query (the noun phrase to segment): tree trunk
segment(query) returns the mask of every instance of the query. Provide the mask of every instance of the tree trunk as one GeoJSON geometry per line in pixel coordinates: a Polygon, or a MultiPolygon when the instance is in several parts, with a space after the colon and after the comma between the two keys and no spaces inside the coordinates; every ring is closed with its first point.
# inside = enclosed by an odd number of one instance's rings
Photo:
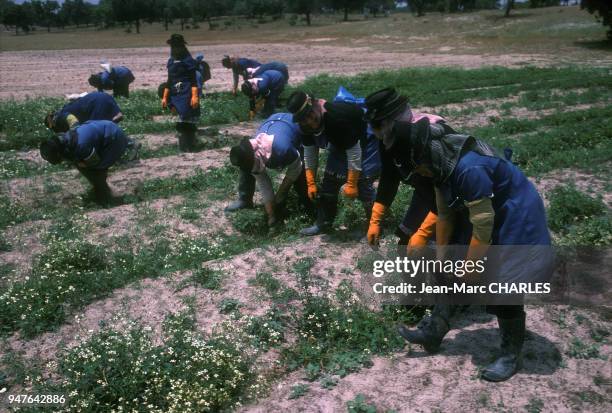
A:
{"type": "Polygon", "coordinates": [[[181,31],[185,30],[184,29],[184,19],[182,18],[180,19],[181,23],[181,31]]]}
{"type": "Polygon", "coordinates": [[[345,7],[344,10],[344,21],[348,21],[348,7],[345,7]]]}
{"type": "Polygon", "coordinates": [[[164,23],[165,31],[168,31],[168,24],[169,22],[167,17],[164,18],[164,23]]]}
{"type": "Polygon", "coordinates": [[[306,21],[308,26],[312,25],[311,24],[311,21],[310,12],[306,12],[306,21]]]}
{"type": "Polygon", "coordinates": [[[505,13],[505,17],[509,17],[511,9],[512,9],[514,2],[514,0],[507,0],[506,8],[505,13]]]}
{"type": "Polygon", "coordinates": [[[47,25],[48,33],[50,33],[50,24],[47,25]]]}
{"type": "Polygon", "coordinates": [[[424,1],[422,0],[418,0],[417,2],[416,0],[417,17],[421,17],[425,15],[424,10],[424,1]]]}
{"type": "Polygon", "coordinates": [[[138,34],[140,34],[140,23],[139,19],[136,19],[136,24],[135,22],[136,28],[137,35],[138,34]]]}

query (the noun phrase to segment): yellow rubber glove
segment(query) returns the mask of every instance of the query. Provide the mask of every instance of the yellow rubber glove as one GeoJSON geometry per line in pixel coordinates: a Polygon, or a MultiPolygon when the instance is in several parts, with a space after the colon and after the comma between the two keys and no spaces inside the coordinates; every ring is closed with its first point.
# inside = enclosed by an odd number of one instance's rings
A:
{"type": "Polygon", "coordinates": [[[306,179],[307,183],[307,186],[308,196],[310,200],[314,200],[316,198],[317,194],[317,188],[315,180],[315,174],[314,170],[310,169],[306,169],[305,172],[306,179]]]}
{"type": "Polygon", "coordinates": [[[368,243],[371,245],[377,245],[379,241],[380,235],[380,225],[386,209],[384,205],[378,202],[375,202],[372,208],[372,210],[367,236],[368,243]]]}
{"type": "Polygon", "coordinates": [[[358,187],[357,185],[360,174],[360,171],[356,170],[348,170],[347,181],[343,189],[343,193],[346,197],[351,198],[358,198],[358,187]]]}
{"type": "Polygon", "coordinates": [[[194,109],[196,109],[198,106],[199,108],[199,99],[198,88],[195,86],[194,85],[191,89],[191,97],[190,106],[194,109]]]}
{"type": "Polygon", "coordinates": [[[69,114],[66,118],[66,120],[70,129],[72,129],[75,125],[79,123],[78,119],[75,115],[71,114],[69,114]]]}
{"type": "Polygon", "coordinates": [[[162,109],[167,109],[168,105],[169,94],[170,92],[169,88],[165,88],[163,92],[163,96],[161,101],[162,109]]]}

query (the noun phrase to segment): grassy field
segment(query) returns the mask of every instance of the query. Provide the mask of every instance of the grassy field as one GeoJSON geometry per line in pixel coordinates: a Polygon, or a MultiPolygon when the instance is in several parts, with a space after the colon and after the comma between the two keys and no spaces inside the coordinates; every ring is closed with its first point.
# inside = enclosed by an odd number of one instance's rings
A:
{"type": "MultiPolygon", "coordinates": [[[[342,15],[323,15],[314,17],[312,27],[299,20],[294,26],[289,23],[293,18],[289,13],[281,20],[231,18],[214,20],[212,30],[207,23],[200,23],[199,27],[185,30],[185,34],[191,41],[193,47],[202,45],[264,42],[269,43],[301,42],[347,46],[368,46],[387,51],[403,51],[425,53],[435,52],[476,54],[539,53],[562,53],[564,58],[569,59],[585,55],[599,49],[609,53],[610,47],[604,43],[606,29],[594,17],[576,6],[516,10],[509,18],[503,18],[503,11],[496,10],[451,14],[430,13],[420,19],[408,13],[396,13],[387,18],[383,17],[365,19],[360,15],[351,16],[349,22],[341,22],[342,15]]],[[[161,24],[143,24],[140,34],[126,32],[126,27],[104,30],[76,28],[49,34],[44,29],[29,35],[15,36],[13,32],[0,32],[1,49],[5,51],[148,47],[164,46],[168,33],[180,31],[180,26],[176,24],[170,26],[167,32],[161,24]]]]}
{"type": "MultiPolygon", "coordinates": [[[[247,101],[222,92],[205,97],[200,127],[207,148],[198,154],[178,154],[171,122],[153,121],[163,114],[152,91],[136,91],[129,100],[119,99],[126,119],[121,125],[143,145],[143,160],[112,170],[110,182],[122,198],[120,205],[102,210],[90,201],[86,185],[73,169],[46,166],[36,155],[37,144],[48,135],[39,119],[62,102],[56,98],[0,102],[0,117],[3,121],[0,163],[0,258],[0,389],[67,395],[66,411],[105,410],[186,411],[185,402],[191,402],[191,412],[240,409],[293,411],[327,399],[333,410],[378,408],[402,411],[413,393],[405,389],[389,397],[378,383],[350,384],[381,364],[397,358],[403,344],[394,331],[397,321],[413,323],[416,317],[402,308],[369,308],[355,293],[357,282],[376,256],[352,235],[366,228],[360,206],[344,200],[331,237],[303,240],[296,231],[309,223],[308,218],[295,212],[280,229],[268,233],[261,208],[228,216],[220,211],[234,197],[238,171],[227,165],[227,147],[257,126],[243,123],[243,132],[226,134],[222,131],[246,119],[247,101]]],[[[391,84],[409,96],[414,109],[445,115],[456,128],[482,138],[499,148],[512,147],[516,163],[531,177],[547,200],[550,227],[558,245],[612,245],[610,169],[612,156],[612,80],[607,69],[571,67],[510,69],[494,67],[471,70],[449,69],[405,69],[348,77],[316,76],[299,86],[331,99],[340,84],[359,96],[391,84]]],[[[549,346],[529,345],[525,372],[511,381],[522,394],[506,402],[505,409],[540,411],[545,404],[559,410],[609,411],[610,401],[605,389],[610,321],[606,314],[569,306],[530,308],[537,339],[549,346]],[[552,369],[546,377],[535,373],[546,366],[552,369]]],[[[446,411],[454,401],[474,409],[497,410],[508,387],[483,387],[471,377],[487,362],[449,359],[441,362],[445,377],[431,381],[417,369],[399,370],[414,391],[429,392],[449,386],[458,388],[426,406],[446,411]]],[[[394,249],[393,229],[403,214],[411,193],[405,186],[392,207],[382,251],[394,249]]],[[[291,197],[289,210],[296,211],[297,201],[291,197]]]]}

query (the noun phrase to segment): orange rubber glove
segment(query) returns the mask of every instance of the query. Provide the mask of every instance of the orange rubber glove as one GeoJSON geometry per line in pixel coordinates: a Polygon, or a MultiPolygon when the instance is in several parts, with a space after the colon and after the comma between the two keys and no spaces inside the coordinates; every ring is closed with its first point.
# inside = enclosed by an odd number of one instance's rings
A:
{"type": "Polygon", "coordinates": [[[380,235],[380,225],[386,209],[384,205],[378,202],[375,202],[372,208],[372,210],[367,236],[368,243],[371,245],[377,245],[379,241],[380,235]]]}
{"type": "Polygon", "coordinates": [[[343,189],[343,193],[346,197],[351,198],[357,198],[358,194],[358,188],[357,183],[360,175],[360,171],[356,170],[348,170],[347,181],[343,189]]]}
{"type": "Polygon", "coordinates": [[[170,92],[169,88],[165,88],[163,92],[163,96],[161,101],[162,109],[167,109],[168,105],[169,94],[170,92]]]}
{"type": "Polygon", "coordinates": [[[412,249],[417,249],[426,246],[428,241],[432,236],[435,232],[435,227],[437,219],[437,215],[432,212],[430,212],[425,218],[421,225],[417,230],[411,237],[409,241],[407,248],[409,252],[412,249]]]}
{"type": "Polygon", "coordinates": [[[199,99],[198,88],[195,86],[194,85],[191,89],[191,97],[190,106],[194,109],[196,109],[198,106],[199,108],[199,99]]]}
{"type": "Polygon", "coordinates": [[[490,244],[486,242],[478,240],[476,237],[472,236],[466,258],[466,261],[476,261],[482,259],[485,255],[487,251],[490,244]]]}
{"type": "Polygon", "coordinates": [[[306,179],[307,183],[307,186],[308,196],[310,200],[314,200],[316,198],[317,194],[317,188],[315,180],[315,174],[314,170],[310,169],[306,169],[305,172],[306,179]]]}

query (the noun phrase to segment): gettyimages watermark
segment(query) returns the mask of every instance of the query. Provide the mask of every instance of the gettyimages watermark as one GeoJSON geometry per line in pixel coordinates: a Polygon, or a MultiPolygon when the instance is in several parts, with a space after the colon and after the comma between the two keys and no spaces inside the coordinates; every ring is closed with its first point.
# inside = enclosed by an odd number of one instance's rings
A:
{"type": "Polygon", "coordinates": [[[428,305],[443,303],[456,304],[516,305],[521,304],[548,304],[609,305],[611,297],[612,269],[612,249],[576,248],[557,250],[550,246],[490,246],[482,256],[467,258],[469,249],[465,246],[425,247],[409,255],[384,257],[371,261],[371,272],[364,274],[361,285],[362,292],[373,300],[387,304],[428,305]]]}

